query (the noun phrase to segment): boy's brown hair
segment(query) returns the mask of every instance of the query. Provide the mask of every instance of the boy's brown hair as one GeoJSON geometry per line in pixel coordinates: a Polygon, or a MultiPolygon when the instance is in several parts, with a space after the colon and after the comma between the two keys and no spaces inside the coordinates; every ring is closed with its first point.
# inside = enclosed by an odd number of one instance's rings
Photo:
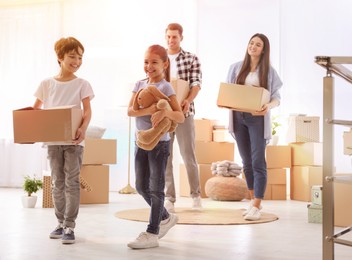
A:
{"type": "MultiPolygon", "coordinates": [[[[79,53],[79,49],[83,50],[82,51],[82,55],[84,52],[84,48],[82,44],[76,39],[73,37],[68,37],[66,38],[62,38],[58,40],[55,44],[54,48],[57,55],[58,59],[63,59],[65,54],[73,50],[77,53],[79,53]]],[[[59,60],[58,63],[60,64],[59,60]]]]}

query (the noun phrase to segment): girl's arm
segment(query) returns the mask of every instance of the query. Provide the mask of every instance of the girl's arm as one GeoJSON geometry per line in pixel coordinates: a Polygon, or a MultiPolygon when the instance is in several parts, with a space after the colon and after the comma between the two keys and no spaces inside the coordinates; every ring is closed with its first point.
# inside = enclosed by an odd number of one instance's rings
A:
{"type": "Polygon", "coordinates": [[[128,116],[133,117],[137,117],[142,116],[151,115],[158,111],[156,104],[154,104],[147,108],[144,108],[136,110],[133,109],[133,103],[137,94],[138,93],[134,92],[133,93],[129,102],[128,109],[128,113],[127,111],[128,116]]]}
{"type": "Polygon", "coordinates": [[[82,100],[83,108],[83,118],[81,126],[77,129],[75,138],[76,138],[73,142],[74,144],[78,144],[84,140],[85,139],[86,131],[90,122],[92,113],[91,108],[90,101],[90,97],[87,97],[82,100]]]}
{"type": "Polygon", "coordinates": [[[151,119],[153,127],[157,126],[159,122],[165,118],[166,117],[176,122],[177,123],[183,123],[185,118],[180,106],[176,98],[176,95],[173,95],[168,98],[170,98],[170,102],[169,102],[172,109],[172,111],[166,110],[162,110],[158,111],[152,115],[151,119]]]}

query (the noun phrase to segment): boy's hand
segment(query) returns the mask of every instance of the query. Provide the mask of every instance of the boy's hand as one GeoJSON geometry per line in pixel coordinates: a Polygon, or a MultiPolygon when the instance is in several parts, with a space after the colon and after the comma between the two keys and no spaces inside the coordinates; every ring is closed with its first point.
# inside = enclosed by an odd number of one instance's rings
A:
{"type": "Polygon", "coordinates": [[[76,135],[74,141],[73,139],[73,144],[77,145],[78,144],[82,142],[85,138],[85,130],[84,132],[82,128],[78,128],[76,132],[76,135]]]}

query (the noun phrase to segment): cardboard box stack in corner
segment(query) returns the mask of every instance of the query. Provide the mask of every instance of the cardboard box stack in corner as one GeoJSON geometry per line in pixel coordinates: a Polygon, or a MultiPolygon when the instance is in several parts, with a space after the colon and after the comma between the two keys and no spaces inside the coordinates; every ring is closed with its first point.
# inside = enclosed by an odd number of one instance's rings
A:
{"type": "Polygon", "coordinates": [[[292,166],[290,176],[290,190],[291,188],[290,196],[292,200],[296,200],[310,202],[311,200],[311,188],[315,185],[322,185],[322,144],[319,140],[319,117],[311,117],[299,115],[297,116],[290,116],[289,120],[287,137],[287,141],[292,148],[292,166]]]}
{"type": "Polygon", "coordinates": [[[280,145],[274,146],[269,144],[266,148],[267,177],[267,185],[265,194],[264,199],[267,200],[287,200],[287,184],[286,180],[287,170],[291,168],[291,146],[285,145],[280,145]]]}
{"type": "MultiPolygon", "coordinates": [[[[234,161],[234,143],[228,141],[232,138],[227,136],[227,129],[217,129],[216,138],[213,138],[214,127],[216,127],[217,121],[208,119],[194,119],[195,127],[195,151],[198,164],[199,174],[201,193],[201,198],[206,198],[205,189],[205,184],[207,180],[213,176],[211,170],[211,165],[213,162],[227,160],[234,161]]],[[[190,196],[190,191],[186,169],[184,164],[180,164],[180,196],[184,196],[186,197],[190,196]]]]}

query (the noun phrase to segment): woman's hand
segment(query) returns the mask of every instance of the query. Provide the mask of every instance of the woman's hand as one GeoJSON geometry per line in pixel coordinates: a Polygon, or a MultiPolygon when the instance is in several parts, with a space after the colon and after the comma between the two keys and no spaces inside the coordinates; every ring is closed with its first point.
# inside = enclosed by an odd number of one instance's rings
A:
{"type": "Polygon", "coordinates": [[[270,106],[267,105],[269,104],[265,104],[262,106],[262,110],[253,112],[252,115],[255,116],[263,116],[270,110],[270,106]]]}

